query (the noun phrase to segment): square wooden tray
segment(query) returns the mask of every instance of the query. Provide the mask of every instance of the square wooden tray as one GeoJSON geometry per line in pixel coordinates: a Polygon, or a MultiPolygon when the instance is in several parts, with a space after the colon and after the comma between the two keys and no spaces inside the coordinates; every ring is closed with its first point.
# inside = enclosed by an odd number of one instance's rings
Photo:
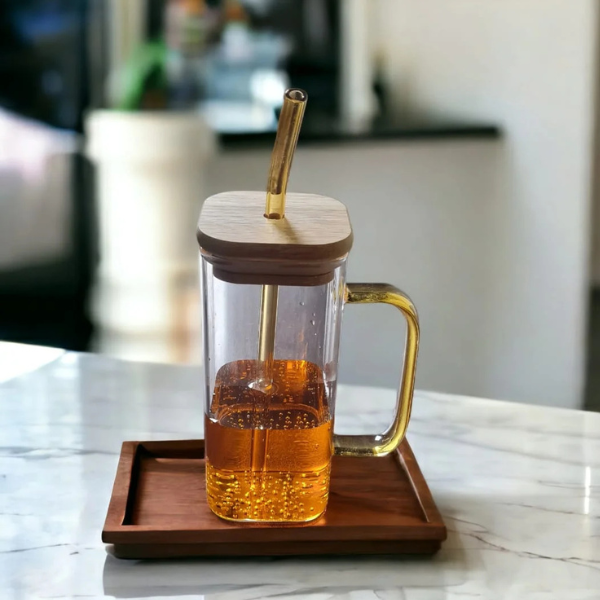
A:
{"type": "Polygon", "coordinates": [[[406,439],[396,453],[384,458],[334,457],[329,501],[326,514],[310,524],[295,526],[277,526],[265,524],[236,524],[219,519],[210,510],[206,502],[203,440],[153,442],[124,442],[102,537],[103,542],[113,545],[113,553],[120,558],[154,558],[196,556],[247,556],[341,554],[431,554],[436,552],[446,537],[446,529],[410,447],[406,439]]]}

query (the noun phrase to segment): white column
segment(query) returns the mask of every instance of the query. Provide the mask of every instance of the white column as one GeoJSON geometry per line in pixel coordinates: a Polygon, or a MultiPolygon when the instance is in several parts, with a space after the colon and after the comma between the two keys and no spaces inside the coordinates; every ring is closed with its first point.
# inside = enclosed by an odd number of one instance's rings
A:
{"type": "Polygon", "coordinates": [[[113,111],[96,111],[87,121],[88,154],[97,164],[97,171],[101,258],[93,304],[93,316],[99,331],[97,344],[100,351],[126,358],[172,362],[186,362],[194,358],[199,334],[198,249],[195,237],[196,222],[205,193],[205,163],[214,145],[213,135],[199,115],[192,113],[129,113],[113,111]]]}

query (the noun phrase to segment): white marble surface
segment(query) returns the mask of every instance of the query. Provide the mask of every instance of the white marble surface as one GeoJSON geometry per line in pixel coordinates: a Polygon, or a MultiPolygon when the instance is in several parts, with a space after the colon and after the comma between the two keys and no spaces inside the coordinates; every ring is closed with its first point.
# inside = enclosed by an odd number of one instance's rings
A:
{"type": "MultiPolygon", "coordinates": [[[[201,375],[196,369],[119,362],[108,358],[0,344],[0,600],[23,600],[33,598],[123,598],[245,600],[260,598],[454,600],[471,598],[561,600],[600,598],[600,415],[418,392],[408,436],[449,529],[449,538],[434,558],[307,558],[202,560],[145,562],[120,561],[107,554],[100,537],[122,440],[186,438],[202,435],[201,375]]],[[[383,430],[393,408],[393,391],[340,386],[335,429],[347,432],[383,430]]]]}

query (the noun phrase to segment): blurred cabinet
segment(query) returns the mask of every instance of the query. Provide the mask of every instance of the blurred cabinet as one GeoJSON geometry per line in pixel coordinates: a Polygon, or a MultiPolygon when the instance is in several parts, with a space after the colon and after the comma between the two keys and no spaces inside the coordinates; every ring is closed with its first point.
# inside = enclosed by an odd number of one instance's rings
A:
{"type": "MultiPolygon", "coordinates": [[[[289,189],[295,192],[313,192],[336,197],[348,206],[355,237],[348,263],[348,281],[392,282],[409,294],[417,305],[422,323],[422,337],[417,382],[419,388],[494,397],[490,376],[495,362],[503,359],[490,345],[486,329],[494,315],[489,312],[489,297],[485,294],[494,275],[490,268],[493,250],[489,243],[492,225],[490,218],[496,192],[498,163],[502,146],[496,139],[475,141],[464,140],[396,141],[308,147],[299,147],[295,157],[289,189]]],[[[340,378],[345,383],[393,387],[397,385],[404,332],[399,320],[390,321],[386,313],[389,307],[363,309],[355,305],[345,308],[340,357],[340,378]]],[[[213,193],[229,189],[264,189],[270,151],[229,151],[218,156],[209,170],[209,191],[213,193]]]]}

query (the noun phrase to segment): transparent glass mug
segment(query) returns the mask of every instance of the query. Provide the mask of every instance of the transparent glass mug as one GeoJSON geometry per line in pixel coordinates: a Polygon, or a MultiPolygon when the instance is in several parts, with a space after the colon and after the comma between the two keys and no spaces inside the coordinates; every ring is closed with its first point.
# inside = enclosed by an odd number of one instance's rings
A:
{"type": "Polygon", "coordinates": [[[227,520],[290,523],[311,521],[324,513],[328,500],[332,455],[337,454],[351,456],[383,456],[395,450],[404,437],[410,416],[419,338],[419,325],[416,310],[409,298],[393,286],[385,284],[345,284],[346,255],[341,258],[331,280],[321,285],[279,285],[273,363],[269,366],[272,378],[267,389],[262,384],[262,367],[257,358],[263,285],[230,283],[219,278],[209,256],[202,253],[203,332],[206,384],[205,440],[207,496],[210,508],[219,516],[227,520]],[[338,351],[343,306],[347,303],[385,303],[398,307],[408,323],[403,369],[394,421],[387,431],[378,435],[342,436],[333,433],[338,363],[338,351]]]}

